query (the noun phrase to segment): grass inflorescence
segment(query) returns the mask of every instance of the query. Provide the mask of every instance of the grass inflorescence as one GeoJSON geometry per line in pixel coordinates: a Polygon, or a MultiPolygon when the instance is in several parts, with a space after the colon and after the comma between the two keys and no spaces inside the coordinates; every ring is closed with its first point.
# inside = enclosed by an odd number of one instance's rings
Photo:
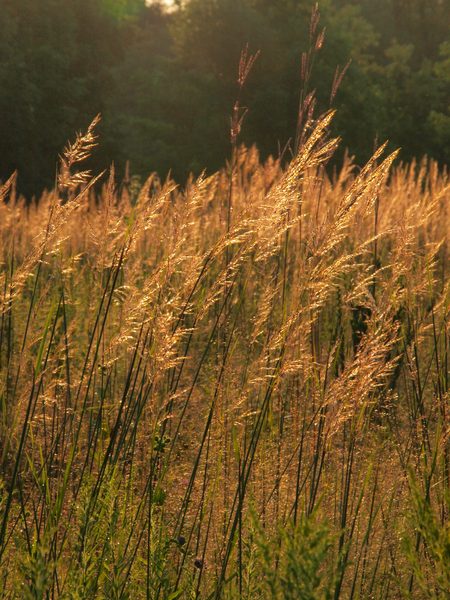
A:
{"type": "MultiPolygon", "coordinates": [[[[3,598],[82,598],[174,600],[178,598],[443,598],[450,582],[448,526],[449,497],[448,378],[449,324],[448,245],[450,181],[433,161],[392,167],[396,154],[385,156],[382,146],[361,170],[348,157],[333,177],[325,169],[339,142],[328,135],[333,111],[307,123],[288,166],[273,158],[261,163],[256,149],[241,148],[233,138],[231,164],[220,173],[189,180],[184,189],[152,174],[137,194],[117,184],[113,168],[100,193],[97,178],[76,166],[95,147],[95,123],[64,151],[57,188],[30,205],[14,195],[14,176],[0,190],[0,590],[3,598]]],[[[239,103],[232,124],[240,128],[239,103]]]]}

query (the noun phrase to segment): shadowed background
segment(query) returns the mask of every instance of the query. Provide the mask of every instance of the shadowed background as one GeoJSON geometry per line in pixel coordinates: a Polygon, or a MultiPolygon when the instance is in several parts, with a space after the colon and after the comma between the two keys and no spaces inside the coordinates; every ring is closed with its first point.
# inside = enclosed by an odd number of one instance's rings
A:
{"type": "MultiPolygon", "coordinates": [[[[143,177],[153,170],[164,176],[170,171],[181,181],[191,171],[216,170],[229,154],[229,115],[236,93],[236,73],[240,50],[248,42],[251,51],[262,50],[248,83],[242,103],[249,108],[241,140],[247,144],[256,143],[263,156],[279,153],[294,135],[300,83],[300,55],[307,46],[311,0],[188,0],[169,3],[135,0],[0,0],[0,179],[4,181],[17,168],[19,190],[30,197],[53,185],[58,155],[73,132],[84,128],[96,113],[102,112],[101,143],[91,166],[98,170],[115,161],[119,176],[124,175],[126,162],[130,160],[130,173],[143,177]]],[[[360,164],[372,153],[376,140],[390,139],[392,147],[401,147],[404,160],[428,154],[444,164],[450,157],[450,0],[325,0],[320,3],[321,25],[326,27],[326,44],[317,58],[311,87],[316,88],[320,109],[326,109],[335,68],[353,60],[334,103],[339,107],[334,133],[341,135],[360,164]]]]}

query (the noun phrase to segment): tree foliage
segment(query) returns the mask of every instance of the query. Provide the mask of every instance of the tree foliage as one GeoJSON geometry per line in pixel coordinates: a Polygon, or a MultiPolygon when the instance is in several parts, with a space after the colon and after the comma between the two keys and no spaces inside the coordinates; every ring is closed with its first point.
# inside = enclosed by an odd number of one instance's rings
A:
{"type": "MultiPolygon", "coordinates": [[[[229,114],[236,95],[236,74],[240,51],[248,43],[252,51],[261,50],[260,57],[247,84],[242,104],[250,108],[241,141],[257,144],[264,155],[277,154],[294,136],[299,93],[300,55],[307,47],[311,0],[184,0],[171,12],[159,1],[131,0],[0,0],[0,179],[4,180],[17,168],[19,172],[19,188],[30,196],[53,184],[56,159],[66,140],[99,112],[103,114],[101,147],[97,153],[95,167],[106,167],[113,159],[121,173],[129,160],[132,173],[143,175],[156,169],[163,177],[170,169],[181,179],[191,171],[217,168],[229,154],[229,114]]],[[[335,68],[353,60],[335,101],[339,109],[336,130],[360,162],[371,153],[376,140],[389,139],[393,146],[401,146],[403,159],[429,154],[443,162],[450,161],[450,0],[322,0],[322,26],[326,26],[326,42],[316,61],[311,88],[315,89],[320,109],[327,109],[335,68]]]]}

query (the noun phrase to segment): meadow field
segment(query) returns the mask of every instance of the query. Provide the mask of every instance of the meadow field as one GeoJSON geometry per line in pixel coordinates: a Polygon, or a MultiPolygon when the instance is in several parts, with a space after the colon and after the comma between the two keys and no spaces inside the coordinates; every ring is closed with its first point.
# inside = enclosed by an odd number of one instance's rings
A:
{"type": "Polygon", "coordinates": [[[96,122],[64,150],[57,187],[30,204],[16,195],[14,176],[0,188],[0,597],[7,599],[173,600],[180,598],[269,600],[448,599],[450,587],[449,467],[449,280],[450,182],[448,173],[431,160],[403,165],[382,146],[364,167],[356,167],[348,156],[334,172],[326,166],[340,143],[329,135],[332,111],[313,122],[289,164],[271,158],[261,162],[257,149],[236,146],[224,170],[180,184],[151,175],[143,185],[118,181],[113,169],[98,179],[78,164],[94,150],[96,122]]]}

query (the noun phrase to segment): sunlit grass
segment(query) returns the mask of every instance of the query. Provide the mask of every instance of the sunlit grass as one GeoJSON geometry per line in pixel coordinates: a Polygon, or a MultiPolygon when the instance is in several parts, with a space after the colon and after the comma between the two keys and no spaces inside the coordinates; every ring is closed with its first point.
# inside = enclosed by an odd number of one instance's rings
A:
{"type": "Polygon", "coordinates": [[[391,168],[395,155],[383,157],[382,148],[362,170],[345,161],[338,175],[330,179],[324,167],[338,144],[327,136],[332,112],[319,119],[286,169],[272,158],[262,165],[255,149],[237,148],[233,168],[178,186],[151,176],[136,197],[111,174],[101,193],[94,192],[94,178],[76,168],[95,143],[94,126],[65,151],[58,188],[30,206],[15,197],[13,179],[2,188],[0,210],[0,359],[1,461],[0,584],[4,598],[442,598],[448,583],[448,415],[449,285],[448,281],[449,181],[433,162],[391,168]]]}

